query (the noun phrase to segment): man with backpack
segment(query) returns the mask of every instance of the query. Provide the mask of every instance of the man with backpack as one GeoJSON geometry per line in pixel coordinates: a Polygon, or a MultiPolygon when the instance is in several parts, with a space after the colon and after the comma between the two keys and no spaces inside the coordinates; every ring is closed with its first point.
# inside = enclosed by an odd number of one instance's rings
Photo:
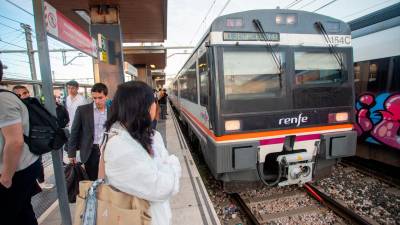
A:
{"type": "MultiPolygon", "coordinates": [[[[54,187],[54,184],[48,183],[45,182],[45,178],[43,162],[41,155],[39,158],[41,162],[41,166],[39,176],[37,180],[38,181],[41,188],[44,189],[50,189],[54,187]]],[[[16,95],[20,97],[20,99],[26,99],[31,98],[28,88],[22,85],[15,85],[12,90],[16,95]]],[[[58,115],[57,116],[58,118],[58,115]]]]}
{"type": "MultiPolygon", "coordinates": [[[[39,192],[36,181],[39,175],[40,169],[40,164],[39,157],[31,152],[28,146],[24,141],[24,135],[29,136],[29,114],[27,108],[21,100],[14,94],[4,90],[0,94],[0,196],[2,208],[0,211],[1,224],[30,225],[38,225],[31,203],[31,197],[39,192]]],[[[0,82],[3,75],[3,66],[0,60],[0,82]]]]}

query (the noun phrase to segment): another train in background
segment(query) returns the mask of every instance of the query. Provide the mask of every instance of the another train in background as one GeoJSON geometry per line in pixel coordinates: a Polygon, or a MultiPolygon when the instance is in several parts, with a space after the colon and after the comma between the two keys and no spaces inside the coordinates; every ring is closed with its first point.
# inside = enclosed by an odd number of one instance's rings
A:
{"type": "Polygon", "coordinates": [[[349,22],[350,27],[352,31],[352,40],[354,55],[354,66],[356,101],[356,126],[359,139],[359,143],[357,147],[357,155],[363,158],[376,160],[393,166],[400,167],[400,3],[399,3],[383,9],[349,22]]]}

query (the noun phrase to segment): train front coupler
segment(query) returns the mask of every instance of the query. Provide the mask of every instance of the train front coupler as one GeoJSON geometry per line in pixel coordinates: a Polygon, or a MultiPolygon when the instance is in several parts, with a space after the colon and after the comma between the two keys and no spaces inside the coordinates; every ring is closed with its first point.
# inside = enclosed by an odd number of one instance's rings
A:
{"type": "Polygon", "coordinates": [[[302,185],[303,184],[312,181],[313,163],[314,165],[312,154],[307,152],[300,152],[296,153],[281,155],[277,157],[277,162],[281,165],[283,173],[281,177],[285,180],[278,183],[278,186],[284,186],[294,184],[302,185]]]}

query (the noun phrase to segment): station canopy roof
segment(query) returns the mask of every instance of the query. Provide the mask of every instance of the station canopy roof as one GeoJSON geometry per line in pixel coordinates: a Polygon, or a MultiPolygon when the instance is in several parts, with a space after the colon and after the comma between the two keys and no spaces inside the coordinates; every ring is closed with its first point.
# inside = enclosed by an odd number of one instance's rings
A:
{"type": "MultiPolygon", "coordinates": [[[[89,16],[91,6],[105,5],[114,6],[118,6],[119,10],[119,16],[122,33],[123,43],[162,42],[167,38],[167,0],[67,0],[45,0],[51,5],[61,12],[75,23],[88,32],[89,32],[89,24],[82,17],[77,14],[77,11],[86,11],[89,16]]],[[[164,69],[166,65],[166,51],[159,48],[154,49],[145,47],[139,48],[131,48],[123,47],[125,61],[133,65],[155,65],[157,69],[164,69]]]]}
{"type": "Polygon", "coordinates": [[[90,10],[90,6],[99,5],[119,6],[119,15],[123,38],[123,43],[132,42],[162,42],[166,39],[167,33],[166,24],[167,26],[167,0],[67,0],[45,0],[50,4],[58,10],[59,10],[66,16],[85,30],[89,31],[89,24],[81,18],[76,12],[78,10],[85,10],[88,14],[90,10]]]}

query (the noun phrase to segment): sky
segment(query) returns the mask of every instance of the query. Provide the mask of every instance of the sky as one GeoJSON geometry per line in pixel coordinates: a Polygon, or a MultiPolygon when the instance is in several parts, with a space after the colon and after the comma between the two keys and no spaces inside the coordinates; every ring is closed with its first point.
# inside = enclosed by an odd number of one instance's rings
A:
{"type": "MultiPolygon", "coordinates": [[[[193,0],[168,0],[167,35],[167,39],[164,43],[165,46],[195,46],[203,35],[214,19],[219,15],[223,15],[241,11],[256,9],[269,9],[278,7],[282,8],[299,9],[307,11],[312,11],[346,21],[349,21],[399,2],[400,0],[280,0],[203,0],[199,1],[193,0]]],[[[19,22],[31,25],[34,29],[34,23],[32,13],[32,1],[28,0],[0,0],[0,50],[22,50],[26,49],[25,35],[21,30],[19,22]],[[20,8],[16,7],[17,4],[20,8]]],[[[63,66],[61,52],[56,53],[50,53],[51,67],[56,80],[62,80],[77,79],[84,83],[89,83],[93,82],[93,72],[92,59],[89,57],[78,57],[69,66],[63,66]]],[[[1,53],[0,58],[8,68],[5,72],[6,77],[22,79],[30,79],[30,72],[27,54],[21,53],[1,53]]],[[[175,76],[190,55],[191,49],[167,50],[167,64],[165,71],[168,77],[175,76]]],[[[71,47],[67,46],[56,40],[49,38],[49,49],[71,49],[71,47]]],[[[78,55],[79,52],[68,52],[67,61],[78,55]]],[[[35,58],[38,77],[40,78],[40,70],[37,57],[35,58]]],[[[35,36],[33,36],[34,49],[36,49],[36,43],[35,36]]]]}

